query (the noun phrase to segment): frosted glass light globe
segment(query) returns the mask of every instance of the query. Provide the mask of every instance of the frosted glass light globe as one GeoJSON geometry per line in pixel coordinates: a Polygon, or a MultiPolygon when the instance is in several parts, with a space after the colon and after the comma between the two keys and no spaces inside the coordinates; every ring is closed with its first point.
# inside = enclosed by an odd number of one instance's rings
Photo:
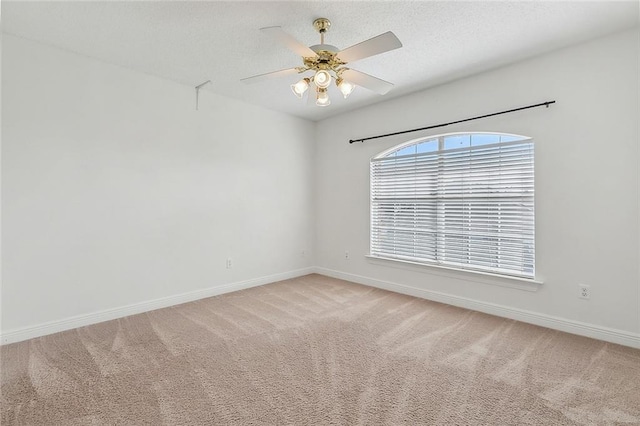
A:
{"type": "Polygon", "coordinates": [[[324,70],[320,70],[318,71],[317,71],[314,77],[314,83],[320,88],[326,88],[330,85],[331,81],[331,76],[328,71],[324,70]]]}

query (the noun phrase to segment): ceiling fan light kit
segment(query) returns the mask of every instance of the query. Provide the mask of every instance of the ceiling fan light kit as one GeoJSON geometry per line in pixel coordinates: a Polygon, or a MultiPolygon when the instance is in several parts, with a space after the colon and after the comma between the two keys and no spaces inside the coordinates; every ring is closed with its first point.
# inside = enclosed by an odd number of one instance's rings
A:
{"type": "Polygon", "coordinates": [[[345,99],[348,97],[355,88],[355,85],[350,82],[346,81],[341,78],[336,79],[336,84],[345,99]]]}
{"type": "Polygon", "coordinates": [[[316,105],[321,107],[330,105],[330,100],[328,96],[327,89],[325,88],[318,88],[317,90],[316,105]]]}
{"type": "Polygon", "coordinates": [[[402,47],[401,41],[390,31],[342,50],[324,43],[324,36],[332,23],[326,18],[320,18],[313,21],[313,26],[320,34],[320,44],[307,47],[285,32],[279,27],[272,27],[262,28],[261,31],[270,35],[291,50],[302,57],[303,66],[278,71],[242,79],[246,83],[255,83],[269,78],[282,76],[296,73],[314,72],[313,77],[305,77],[290,86],[295,97],[302,98],[313,83],[315,87],[316,106],[327,106],[331,104],[328,93],[328,89],[333,81],[345,99],[352,93],[356,86],[361,86],[380,94],[385,94],[392,88],[393,84],[361,72],[346,67],[347,63],[362,59],[402,47]]]}
{"type": "Polygon", "coordinates": [[[303,79],[294,84],[290,85],[293,92],[298,98],[302,98],[304,94],[308,89],[311,82],[312,81],[308,78],[303,78],[303,79]]]}
{"type": "Polygon", "coordinates": [[[331,82],[331,76],[328,71],[324,70],[321,69],[316,72],[313,79],[314,84],[320,88],[326,89],[330,84],[331,82]]]}

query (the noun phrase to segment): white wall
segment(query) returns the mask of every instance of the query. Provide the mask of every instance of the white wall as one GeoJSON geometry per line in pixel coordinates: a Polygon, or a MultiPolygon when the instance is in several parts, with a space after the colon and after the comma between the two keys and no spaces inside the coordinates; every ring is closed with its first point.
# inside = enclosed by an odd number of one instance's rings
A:
{"type": "Polygon", "coordinates": [[[451,301],[471,301],[485,307],[494,304],[512,310],[636,334],[640,331],[640,269],[638,109],[638,31],[630,31],[326,120],[318,125],[205,92],[201,96],[200,112],[194,110],[194,89],[11,36],[2,35],[2,336],[50,323],[75,326],[66,320],[119,308],[206,289],[229,289],[235,284],[302,272],[317,264],[320,271],[364,282],[393,283],[422,295],[448,295],[451,301]],[[536,109],[421,133],[425,136],[454,131],[498,131],[529,135],[536,139],[537,275],[545,283],[535,292],[495,285],[498,281],[462,273],[447,273],[425,268],[400,268],[368,261],[369,157],[420,133],[350,145],[348,139],[428,125],[551,99],[559,102],[548,109],[536,109]],[[577,299],[577,283],[591,285],[591,301],[577,299]],[[233,257],[234,269],[225,269],[226,257],[233,257]]]}
{"type": "Polygon", "coordinates": [[[527,312],[539,317],[551,317],[634,334],[640,331],[638,248],[639,227],[638,78],[639,33],[635,30],[621,33],[425,91],[389,101],[323,121],[317,126],[317,262],[324,272],[362,282],[392,283],[419,294],[448,295],[462,304],[499,305],[503,312],[527,312]],[[467,273],[444,274],[433,268],[405,269],[368,261],[369,193],[369,159],[380,152],[408,139],[456,131],[497,131],[533,136],[536,146],[536,276],[545,283],[535,292],[493,285],[491,279],[478,279],[467,273]],[[347,140],[435,124],[546,101],[557,100],[555,105],[423,132],[349,145],[347,140]],[[578,283],[590,284],[592,296],[590,301],[578,299],[578,283]],[[344,258],[345,250],[350,251],[350,260],[344,258]]]}
{"type": "Polygon", "coordinates": [[[195,89],[11,36],[3,35],[2,58],[2,246],[2,335],[23,329],[189,292],[290,273],[312,266],[315,226],[312,189],[314,185],[314,123],[267,110],[201,91],[199,111],[195,111],[195,89]],[[233,257],[233,269],[226,269],[226,257],[233,257]]]}

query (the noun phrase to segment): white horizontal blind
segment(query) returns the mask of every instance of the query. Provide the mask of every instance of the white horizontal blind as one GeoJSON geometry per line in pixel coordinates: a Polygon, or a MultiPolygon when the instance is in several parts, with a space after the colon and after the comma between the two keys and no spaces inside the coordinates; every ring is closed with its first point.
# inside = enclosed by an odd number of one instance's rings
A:
{"type": "Polygon", "coordinates": [[[439,151],[399,156],[375,157],[371,162],[371,254],[375,256],[420,262],[529,278],[534,278],[534,151],[532,139],[512,141],[459,149],[443,150],[442,140],[439,151]]]}

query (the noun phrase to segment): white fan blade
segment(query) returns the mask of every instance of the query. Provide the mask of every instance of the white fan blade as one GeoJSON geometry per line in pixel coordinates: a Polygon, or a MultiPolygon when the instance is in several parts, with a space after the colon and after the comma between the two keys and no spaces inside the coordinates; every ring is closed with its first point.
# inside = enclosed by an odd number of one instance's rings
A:
{"type": "Polygon", "coordinates": [[[314,51],[297,40],[292,36],[284,31],[283,31],[281,27],[267,27],[259,29],[263,32],[267,34],[276,39],[286,47],[300,56],[305,57],[315,57],[318,55],[314,51]]]}
{"type": "Polygon", "coordinates": [[[252,84],[257,83],[268,80],[298,73],[298,70],[295,68],[286,69],[282,70],[258,75],[246,78],[239,80],[247,84],[252,84]]]}
{"type": "Polygon", "coordinates": [[[391,83],[372,76],[362,72],[350,69],[346,69],[341,75],[343,79],[352,83],[370,90],[382,95],[383,95],[390,91],[394,85],[391,83]]]}
{"type": "Polygon", "coordinates": [[[339,52],[336,56],[342,61],[347,63],[355,61],[379,54],[402,47],[402,42],[390,31],[377,36],[347,48],[339,52]]]}

